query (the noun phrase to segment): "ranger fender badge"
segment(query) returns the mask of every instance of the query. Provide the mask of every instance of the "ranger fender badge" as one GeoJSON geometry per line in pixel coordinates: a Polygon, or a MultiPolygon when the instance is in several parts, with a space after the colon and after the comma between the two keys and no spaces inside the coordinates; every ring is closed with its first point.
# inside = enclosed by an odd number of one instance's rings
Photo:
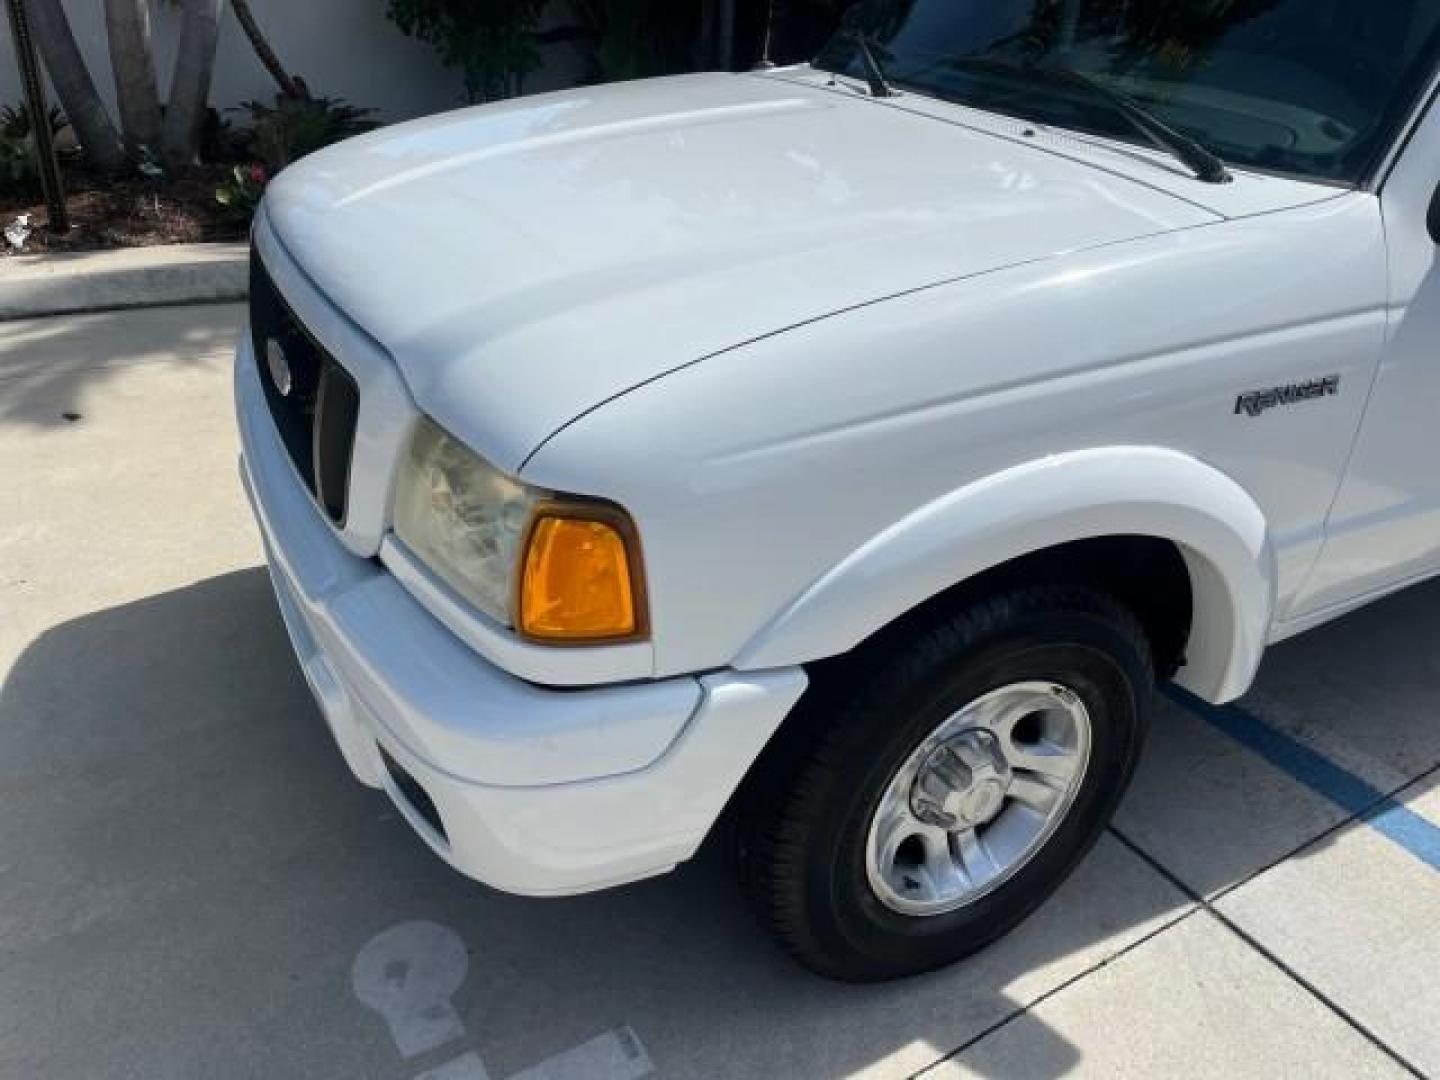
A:
{"type": "Polygon", "coordinates": [[[1339,395],[1340,375],[1332,375],[1304,382],[1243,393],[1237,397],[1234,411],[1236,415],[1243,413],[1253,418],[1276,406],[1293,404],[1325,397],[1339,395]]]}

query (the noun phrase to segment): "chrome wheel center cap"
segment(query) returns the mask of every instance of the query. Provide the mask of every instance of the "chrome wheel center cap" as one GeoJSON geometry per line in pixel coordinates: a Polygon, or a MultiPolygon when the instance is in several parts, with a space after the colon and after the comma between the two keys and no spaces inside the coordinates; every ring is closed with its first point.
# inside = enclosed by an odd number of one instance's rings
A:
{"type": "Polygon", "coordinates": [[[925,760],[915,778],[910,796],[911,810],[921,821],[949,830],[971,829],[986,824],[1000,812],[1011,783],[1011,770],[997,738],[988,731],[972,729],[958,734],[934,749],[925,760]]]}
{"type": "Polygon", "coordinates": [[[1026,680],[999,687],[956,710],[918,742],[893,773],[872,814],[866,841],[866,878],[877,900],[890,910],[911,916],[934,916],[959,909],[1002,886],[1040,850],[1066,818],[1085,779],[1091,752],[1091,718],[1080,696],[1052,680],[1026,680]]]}

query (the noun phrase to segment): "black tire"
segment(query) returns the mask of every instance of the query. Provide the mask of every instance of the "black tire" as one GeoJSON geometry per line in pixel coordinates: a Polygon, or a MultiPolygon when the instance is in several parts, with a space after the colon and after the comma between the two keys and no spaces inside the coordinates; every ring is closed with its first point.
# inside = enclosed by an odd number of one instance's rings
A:
{"type": "Polygon", "coordinates": [[[1014,928],[1056,890],[1099,838],[1129,780],[1144,740],[1154,676],[1148,640],[1134,616],[1114,599],[1085,588],[1033,587],[1010,592],[882,637],[824,672],[742,793],[737,820],[742,880],[760,919],[801,964],[824,976],[855,982],[882,981],[942,967],[977,951],[1014,928]],[[871,816],[896,770],[918,744],[950,714],[993,689],[1022,680],[1055,680],[1079,694],[1091,716],[1090,764],[1066,816],[1028,862],[998,888],[956,910],[929,916],[904,915],[879,902],[865,871],[865,844],[871,816]]]}

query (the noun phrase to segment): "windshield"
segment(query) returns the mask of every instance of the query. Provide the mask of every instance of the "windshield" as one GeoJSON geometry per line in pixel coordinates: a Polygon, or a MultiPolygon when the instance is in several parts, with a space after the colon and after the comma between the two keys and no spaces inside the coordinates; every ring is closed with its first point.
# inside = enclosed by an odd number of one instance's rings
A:
{"type": "Polygon", "coordinates": [[[860,0],[815,63],[822,69],[863,78],[858,39],[866,37],[891,84],[1022,119],[1135,142],[1135,129],[1103,101],[1029,68],[1066,67],[1135,100],[1168,125],[1235,165],[1343,183],[1359,183],[1377,160],[1432,74],[1440,28],[1440,0],[860,0]]]}

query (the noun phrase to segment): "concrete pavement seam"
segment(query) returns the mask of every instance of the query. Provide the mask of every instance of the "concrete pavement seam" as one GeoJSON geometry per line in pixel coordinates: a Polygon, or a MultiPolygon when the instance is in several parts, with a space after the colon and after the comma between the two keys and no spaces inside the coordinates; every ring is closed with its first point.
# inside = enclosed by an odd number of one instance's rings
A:
{"type": "MultiPolygon", "coordinates": [[[[1026,1003],[1018,1006],[950,1051],[910,1075],[909,1080],[920,1080],[924,1075],[956,1057],[968,1049],[1051,998],[1108,966],[1198,913],[1203,907],[1193,903],[1188,909],[1142,936],[1121,949],[1070,977],[1026,1003]]],[[[1151,860],[1143,860],[1149,865],[1151,860]]]]}
{"type": "Polygon", "coordinates": [[[1362,821],[1413,857],[1435,870],[1440,870],[1440,829],[1395,800],[1395,796],[1440,766],[1431,765],[1389,793],[1339,765],[1298,738],[1273,725],[1248,710],[1232,703],[1216,707],[1175,686],[1166,692],[1180,705],[1250,752],[1350,814],[1349,820],[1362,821]]]}
{"type": "Polygon", "coordinates": [[[1196,909],[1206,911],[1239,939],[1294,982],[1334,1015],[1405,1071],[1419,1080],[1428,1080],[1425,1074],[1384,1041],[1377,1034],[1310,981],[1296,971],[1255,937],[1213,906],[1211,902],[1191,888],[1136,843],[1112,825],[1108,831],[1133,853],[1198,905],[1196,909]]]}
{"type": "Polygon", "coordinates": [[[1370,805],[1345,817],[1298,844],[1275,859],[1212,894],[1208,900],[1212,904],[1219,901],[1307,849],[1343,830],[1356,824],[1366,824],[1366,820],[1395,799],[1406,790],[1423,781],[1440,773],[1440,763],[1436,763],[1400,784],[1392,790],[1379,794],[1370,805]]]}
{"type": "Polygon", "coordinates": [[[1428,1080],[1425,1075],[1340,1006],[1212,905],[1216,902],[1328,836],[1365,819],[1394,800],[1404,791],[1440,771],[1438,762],[1406,780],[1390,791],[1378,791],[1367,805],[1356,807],[1352,813],[1208,898],[1202,896],[1112,824],[1107,829],[1117,840],[1194,904],[1189,910],[1109,957],[1086,969],[1022,1006],[1016,1008],[948,1053],[912,1074],[910,1080],[916,1080],[945,1062],[950,1060],[1052,997],[1132,951],[1200,911],[1207,911],[1223,925],[1408,1073],[1423,1080],[1428,1080]]]}

